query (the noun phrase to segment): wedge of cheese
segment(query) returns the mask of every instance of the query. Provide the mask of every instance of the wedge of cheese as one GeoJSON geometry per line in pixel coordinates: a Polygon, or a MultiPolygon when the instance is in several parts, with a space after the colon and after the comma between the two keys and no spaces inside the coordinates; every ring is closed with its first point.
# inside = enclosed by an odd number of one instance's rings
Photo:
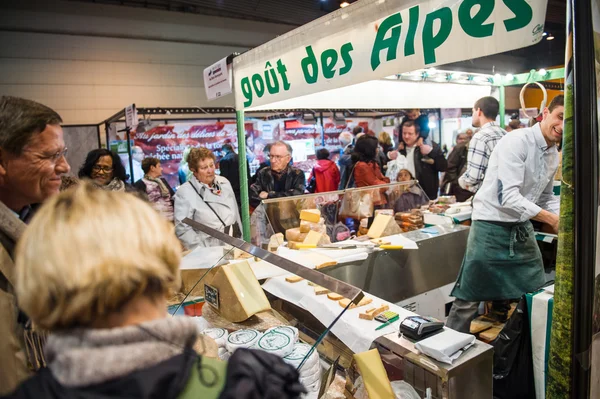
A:
{"type": "Polygon", "coordinates": [[[300,219],[306,221],[314,223],[319,223],[321,216],[321,212],[317,209],[308,209],[304,210],[301,210],[300,217],[300,219]]]}
{"type": "Polygon", "coordinates": [[[364,384],[370,399],[395,399],[395,395],[381,359],[381,358],[376,348],[371,350],[353,355],[353,357],[357,364],[360,373],[363,378],[364,384]]]}
{"type": "Polygon", "coordinates": [[[296,283],[301,281],[305,279],[304,278],[297,276],[293,275],[295,276],[290,276],[285,278],[285,281],[291,283],[296,283]]]}
{"type": "MultiPolygon", "coordinates": [[[[232,322],[239,322],[244,321],[257,313],[271,309],[270,304],[265,294],[251,268],[247,260],[242,262],[215,267],[208,274],[203,282],[218,291],[218,308],[215,308],[220,314],[224,318],[232,322]]],[[[207,301],[212,306],[211,302],[207,301]]]]}
{"type": "Polygon", "coordinates": [[[333,293],[329,293],[327,296],[330,300],[334,300],[338,301],[344,298],[342,295],[335,293],[331,292],[333,293]]]}
{"type": "Polygon", "coordinates": [[[283,244],[284,240],[284,236],[282,233],[278,233],[271,236],[270,239],[268,246],[268,250],[271,251],[277,251],[277,248],[283,244]]]}
{"type": "Polygon", "coordinates": [[[303,220],[301,220],[299,229],[301,233],[308,233],[311,229],[311,223],[303,220]]]}
{"type": "Polygon", "coordinates": [[[375,217],[374,221],[369,230],[367,234],[369,238],[377,238],[384,237],[396,234],[402,233],[402,231],[396,222],[394,217],[389,215],[380,214],[375,217]]]}
{"type": "MultiPolygon", "coordinates": [[[[365,297],[360,301],[359,301],[358,305],[354,304],[351,304],[349,308],[352,309],[370,304],[372,302],[372,298],[365,297]]],[[[351,300],[347,298],[344,298],[339,301],[339,305],[344,308],[350,304],[351,300]]]]}
{"type": "Polygon", "coordinates": [[[286,230],[285,237],[287,241],[302,242],[304,241],[307,236],[307,233],[301,233],[300,228],[292,228],[286,230]]]}
{"type": "Polygon", "coordinates": [[[307,233],[306,237],[303,242],[303,244],[319,246],[317,245],[325,245],[330,243],[330,241],[327,235],[312,230],[307,233]]]}

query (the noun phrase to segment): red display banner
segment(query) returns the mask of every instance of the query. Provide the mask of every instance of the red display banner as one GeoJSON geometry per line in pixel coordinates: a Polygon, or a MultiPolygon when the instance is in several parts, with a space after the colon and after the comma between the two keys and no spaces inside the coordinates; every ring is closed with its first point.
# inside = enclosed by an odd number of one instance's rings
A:
{"type": "MultiPolygon", "coordinates": [[[[221,148],[226,143],[230,143],[237,149],[237,130],[235,122],[218,122],[207,124],[178,124],[157,126],[145,132],[133,132],[132,137],[135,145],[141,147],[146,157],[155,157],[161,161],[164,176],[173,188],[179,185],[178,173],[185,149],[189,147],[204,147],[214,152],[218,162],[221,156],[221,148]]],[[[254,129],[254,123],[245,123],[245,132],[249,155],[254,153],[254,138],[256,133],[254,129]]]]}

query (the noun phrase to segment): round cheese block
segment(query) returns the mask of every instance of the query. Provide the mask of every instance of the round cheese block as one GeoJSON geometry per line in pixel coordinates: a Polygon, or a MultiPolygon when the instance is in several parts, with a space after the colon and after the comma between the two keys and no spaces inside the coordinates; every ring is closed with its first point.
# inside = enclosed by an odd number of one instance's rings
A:
{"type": "Polygon", "coordinates": [[[265,333],[266,334],[270,332],[274,331],[282,333],[289,335],[292,339],[295,344],[298,340],[299,336],[299,332],[297,328],[290,326],[280,326],[276,327],[273,327],[267,330],[265,333]]]}
{"type": "Polygon", "coordinates": [[[204,330],[203,333],[204,334],[210,337],[215,340],[215,341],[219,347],[224,347],[229,334],[227,330],[222,328],[210,328],[204,330]]]}
{"type": "MultiPolygon", "coordinates": [[[[284,357],[284,361],[288,363],[297,368],[302,362],[311,349],[310,345],[303,343],[297,343],[290,354],[284,357]]],[[[315,349],[311,355],[306,361],[302,367],[309,369],[313,367],[319,363],[319,357],[318,353],[315,349]]]]}
{"type": "Polygon", "coordinates": [[[301,377],[300,378],[300,382],[306,387],[313,385],[317,383],[320,383],[321,377],[321,373],[317,373],[313,375],[305,378],[301,377]]]}
{"type": "Polygon", "coordinates": [[[259,340],[257,344],[258,349],[280,356],[280,357],[284,357],[292,352],[295,343],[289,333],[285,333],[277,331],[271,331],[264,334],[259,340]]]}
{"type": "Polygon", "coordinates": [[[262,335],[259,331],[251,329],[243,329],[232,333],[227,337],[226,346],[227,350],[232,353],[239,348],[249,348],[256,344],[262,335]]]}
{"type": "Polygon", "coordinates": [[[316,375],[320,375],[322,374],[322,370],[320,362],[317,362],[314,366],[310,367],[305,366],[308,363],[305,363],[300,371],[300,378],[309,379],[315,376],[316,375]]]}

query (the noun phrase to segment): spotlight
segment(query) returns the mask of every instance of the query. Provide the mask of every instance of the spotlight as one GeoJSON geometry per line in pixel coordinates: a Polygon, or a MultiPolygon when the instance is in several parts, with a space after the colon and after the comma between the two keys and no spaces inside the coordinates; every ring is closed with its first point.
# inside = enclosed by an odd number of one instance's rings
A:
{"type": "Polygon", "coordinates": [[[511,81],[514,79],[514,75],[509,73],[509,74],[506,75],[506,80],[511,81]]]}
{"type": "Polygon", "coordinates": [[[343,2],[339,5],[341,6],[339,7],[344,8],[350,5],[351,4],[346,1],[343,2]]]}
{"type": "Polygon", "coordinates": [[[555,39],[555,37],[551,34],[547,36],[546,39],[546,40],[550,41],[555,39]]]}
{"type": "Polygon", "coordinates": [[[543,68],[539,70],[538,73],[543,76],[545,76],[547,73],[546,69],[543,68]]]}
{"type": "Polygon", "coordinates": [[[549,34],[547,32],[543,32],[543,36],[547,36],[549,34]]]}
{"type": "Polygon", "coordinates": [[[502,78],[501,74],[497,73],[494,75],[494,79],[496,80],[500,80],[502,78]]]}

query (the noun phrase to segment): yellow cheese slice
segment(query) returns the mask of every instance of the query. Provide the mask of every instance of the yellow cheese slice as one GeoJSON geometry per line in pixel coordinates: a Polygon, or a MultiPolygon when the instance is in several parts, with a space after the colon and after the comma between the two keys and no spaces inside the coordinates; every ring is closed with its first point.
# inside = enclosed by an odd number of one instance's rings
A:
{"type": "Polygon", "coordinates": [[[301,210],[300,217],[300,219],[306,221],[314,223],[319,223],[321,215],[320,211],[317,209],[308,209],[304,210],[301,210]]]}
{"type": "Polygon", "coordinates": [[[394,217],[389,215],[378,214],[375,218],[367,234],[369,238],[379,238],[401,233],[402,231],[396,222],[394,217]]]}
{"type": "Polygon", "coordinates": [[[393,391],[382,361],[377,349],[371,349],[373,350],[352,355],[357,364],[360,373],[363,378],[364,384],[370,399],[395,399],[395,395],[393,391]]]}
{"type": "Polygon", "coordinates": [[[307,233],[306,237],[303,242],[303,244],[319,246],[317,245],[324,245],[329,243],[329,240],[326,235],[312,230],[307,233]]]}

